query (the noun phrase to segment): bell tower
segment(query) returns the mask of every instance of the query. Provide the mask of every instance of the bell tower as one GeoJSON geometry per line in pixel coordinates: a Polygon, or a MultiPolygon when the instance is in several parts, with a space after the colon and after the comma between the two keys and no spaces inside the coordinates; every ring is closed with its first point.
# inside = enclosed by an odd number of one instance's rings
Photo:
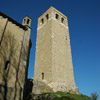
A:
{"type": "Polygon", "coordinates": [[[23,19],[22,24],[29,27],[31,26],[31,20],[32,20],[29,16],[25,16],[23,19]]]}
{"type": "Polygon", "coordinates": [[[75,85],[73,70],[72,58],[71,54],[71,50],[70,39],[68,25],[67,16],[66,16],[59,11],[53,7],[50,7],[43,15],[38,18],[37,38],[36,45],[36,50],[35,63],[34,76],[34,80],[39,80],[42,82],[43,82],[53,89],[54,92],[59,91],[70,92],[74,92],[74,93],[78,92],[78,88],[75,85]]]}
{"type": "Polygon", "coordinates": [[[28,40],[27,44],[30,40],[29,41],[30,37],[30,33],[32,28],[31,27],[31,23],[32,19],[28,16],[25,16],[22,21],[22,25],[25,26],[26,26],[27,29],[25,35],[26,38],[24,39],[28,39],[26,41],[28,40]]]}

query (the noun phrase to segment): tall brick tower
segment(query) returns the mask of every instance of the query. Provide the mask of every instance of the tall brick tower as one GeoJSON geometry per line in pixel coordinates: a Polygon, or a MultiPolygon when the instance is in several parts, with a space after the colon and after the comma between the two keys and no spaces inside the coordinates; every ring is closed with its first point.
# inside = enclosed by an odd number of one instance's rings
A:
{"type": "MultiPolygon", "coordinates": [[[[71,54],[70,39],[69,34],[67,17],[59,11],[53,7],[51,6],[43,15],[38,18],[38,25],[37,34],[36,51],[35,63],[34,76],[34,81],[37,80],[44,83],[45,85],[49,86],[52,90],[53,91],[62,91],[78,93],[78,89],[75,85],[73,71],[72,58],[71,54]]],[[[42,86],[45,87],[40,91],[45,92],[50,90],[46,89],[46,86],[42,86]]],[[[38,87],[39,86],[35,86],[32,90],[36,92],[36,87],[38,87]]],[[[40,92],[38,88],[37,94],[38,93],[40,92]]],[[[39,83],[38,85],[40,85],[41,84],[38,82],[35,84],[39,83]]]]}

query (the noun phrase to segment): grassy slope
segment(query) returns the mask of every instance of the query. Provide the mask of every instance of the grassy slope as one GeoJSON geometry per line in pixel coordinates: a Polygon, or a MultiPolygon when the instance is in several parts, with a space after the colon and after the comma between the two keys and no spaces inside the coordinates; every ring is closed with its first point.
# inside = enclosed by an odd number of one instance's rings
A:
{"type": "Polygon", "coordinates": [[[51,94],[55,96],[55,99],[52,100],[94,100],[89,97],[85,95],[80,94],[80,95],[68,93],[63,92],[59,92],[53,93],[54,92],[50,93],[44,93],[47,94],[51,94]]]}
{"type": "Polygon", "coordinates": [[[24,100],[92,100],[94,100],[89,97],[85,95],[81,94],[77,95],[79,94],[74,94],[63,92],[48,92],[50,93],[45,93],[37,95],[31,94],[24,100]],[[49,97],[48,98],[48,96],[49,96],[49,97]],[[35,99],[34,98],[35,96],[35,99]]]}

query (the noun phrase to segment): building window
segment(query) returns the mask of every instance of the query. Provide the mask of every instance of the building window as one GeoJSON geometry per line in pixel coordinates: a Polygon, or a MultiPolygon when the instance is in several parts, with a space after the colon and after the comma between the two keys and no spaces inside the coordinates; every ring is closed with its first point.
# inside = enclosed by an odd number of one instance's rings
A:
{"type": "Polygon", "coordinates": [[[59,16],[57,13],[55,17],[57,20],[59,16]]]}
{"type": "Polygon", "coordinates": [[[30,20],[28,18],[27,23],[28,25],[30,20]]]}
{"type": "Polygon", "coordinates": [[[61,18],[61,22],[63,23],[64,22],[64,18],[61,18]]]}
{"type": "Polygon", "coordinates": [[[27,19],[27,23],[28,25],[30,20],[28,19],[27,19]]]}
{"type": "Polygon", "coordinates": [[[44,19],[42,17],[41,21],[43,25],[44,22],[44,19]]]}
{"type": "Polygon", "coordinates": [[[6,61],[5,66],[4,70],[5,69],[6,70],[10,62],[11,61],[6,61]]]}
{"type": "Polygon", "coordinates": [[[42,73],[42,81],[44,78],[44,73],[42,73]]]}
{"type": "Polygon", "coordinates": [[[24,25],[26,21],[26,20],[25,18],[24,21],[24,25]]]}
{"type": "Polygon", "coordinates": [[[49,19],[49,14],[48,15],[47,13],[46,18],[49,19]]]}

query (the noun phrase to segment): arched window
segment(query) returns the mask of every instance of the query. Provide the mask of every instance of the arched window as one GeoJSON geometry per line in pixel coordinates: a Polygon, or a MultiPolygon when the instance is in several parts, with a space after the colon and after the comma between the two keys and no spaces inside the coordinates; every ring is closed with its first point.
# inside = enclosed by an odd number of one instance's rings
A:
{"type": "Polygon", "coordinates": [[[42,73],[42,79],[44,79],[44,73],[42,73]]]}
{"type": "Polygon", "coordinates": [[[27,19],[27,23],[28,25],[30,20],[28,19],[27,19]]]}
{"type": "Polygon", "coordinates": [[[56,13],[55,18],[58,19],[59,15],[57,14],[56,13]]]}
{"type": "Polygon", "coordinates": [[[64,22],[64,18],[61,18],[61,22],[63,23],[64,22]]]}
{"type": "Polygon", "coordinates": [[[8,65],[10,62],[11,61],[6,61],[4,69],[6,70],[8,66],[8,65]]]}
{"type": "Polygon", "coordinates": [[[44,19],[42,17],[41,21],[43,25],[44,22],[44,19]]]}
{"type": "Polygon", "coordinates": [[[47,13],[46,18],[49,19],[49,14],[48,15],[47,13]]]}

